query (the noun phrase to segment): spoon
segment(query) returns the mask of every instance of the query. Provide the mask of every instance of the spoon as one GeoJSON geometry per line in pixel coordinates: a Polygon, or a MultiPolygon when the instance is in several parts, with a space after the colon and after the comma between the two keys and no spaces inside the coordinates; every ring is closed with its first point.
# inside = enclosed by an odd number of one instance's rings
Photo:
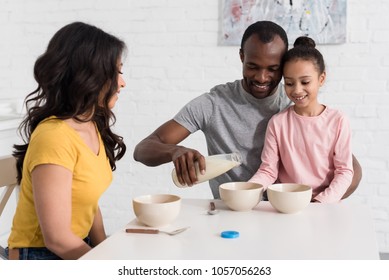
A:
{"type": "Polygon", "coordinates": [[[190,227],[183,227],[185,228],[180,228],[173,231],[164,231],[156,229],[150,229],[132,228],[127,228],[125,231],[128,233],[138,233],[153,234],[164,233],[170,235],[175,235],[180,233],[188,229],[190,227]]]}
{"type": "Polygon", "coordinates": [[[206,212],[210,215],[214,215],[218,213],[220,211],[216,209],[215,204],[214,202],[210,202],[210,209],[206,212]]]}

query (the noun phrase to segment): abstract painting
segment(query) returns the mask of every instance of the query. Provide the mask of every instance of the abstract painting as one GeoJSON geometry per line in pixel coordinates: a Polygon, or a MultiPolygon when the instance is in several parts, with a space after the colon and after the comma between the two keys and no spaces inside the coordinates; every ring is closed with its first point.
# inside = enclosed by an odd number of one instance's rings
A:
{"type": "Polygon", "coordinates": [[[284,28],[288,35],[289,42],[293,43],[296,38],[300,36],[308,36],[314,39],[317,44],[340,44],[346,42],[346,28],[347,0],[243,0],[222,0],[221,33],[220,45],[240,45],[241,40],[244,30],[251,24],[259,20],[269,20],[275,22],[284,28]]]}

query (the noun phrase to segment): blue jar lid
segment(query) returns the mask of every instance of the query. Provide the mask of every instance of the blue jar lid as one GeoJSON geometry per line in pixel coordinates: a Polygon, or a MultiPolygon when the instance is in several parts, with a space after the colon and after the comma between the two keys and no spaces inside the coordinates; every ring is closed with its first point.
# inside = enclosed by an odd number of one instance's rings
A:
{"type": "Polygon", "coordinates": [[[238,238],[239,236],[239,232],[235,231],[225,231],[221,232],[221,237],[224,238],[232,239],[233,238],[238,238]]]}

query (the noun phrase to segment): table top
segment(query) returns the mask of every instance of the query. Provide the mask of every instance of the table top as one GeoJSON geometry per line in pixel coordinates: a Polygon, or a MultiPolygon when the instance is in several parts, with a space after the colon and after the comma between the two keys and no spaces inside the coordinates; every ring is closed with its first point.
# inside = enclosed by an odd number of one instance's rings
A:
{"type": "Polygon", "coordinates": [[[323,260],[340,259],[349,260],[364,259],[379,259],[379,253],[370,209],[365,205],[359,203],[345,201],[334,204],[311,203],[303,211],[293,214],[283,214],[276,211],[269,202],[261,201],[253,210],[246,212],[238,212],[229,210],[220,199],[215,201],[216,207],[220,212],[215,215],[208,215],[209,202],[214,200],[200,199],[183,199],[180,215],[174,223],[160,230],[171,230],[186,226],[191,226],[188,230],[173,237],[162,233],[152,234],[126,233],[124,228],[131,227],[147,228],[138,223],[135,219],[79,259],[94,260],[100,259],[115,260],[133,259],[138,260],[197,260],[212,259],[221,260],[225,259],[254,260],[258,259],[277,260],[305,260],[316,259],[323,260]],[[238,231],[240,235],[234,239],[225,239],[220,236],[221,232],[229,230],[238,231]]]}

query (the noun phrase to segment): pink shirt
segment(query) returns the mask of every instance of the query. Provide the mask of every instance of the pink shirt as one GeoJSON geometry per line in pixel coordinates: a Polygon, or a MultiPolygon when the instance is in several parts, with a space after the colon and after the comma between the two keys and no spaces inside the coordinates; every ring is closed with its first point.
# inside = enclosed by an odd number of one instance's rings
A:
{"type": "Polygon", "coordinates": [[[309,117],[298,115],[294,110],[293,105],[278,114],[274,115],[269,122],[266,133],[264,146],[261,157],[262,163],[255,175],[249,181],[262,184],[266,187],[276,181],[280,183],[297,183],[309,185],[313,188],[313,198],[323,203],[339,202],[351,183],[353,174],[351,144],[351,133],[348,119],[338,111],[327,107],[319,116],[309,117]]]}

